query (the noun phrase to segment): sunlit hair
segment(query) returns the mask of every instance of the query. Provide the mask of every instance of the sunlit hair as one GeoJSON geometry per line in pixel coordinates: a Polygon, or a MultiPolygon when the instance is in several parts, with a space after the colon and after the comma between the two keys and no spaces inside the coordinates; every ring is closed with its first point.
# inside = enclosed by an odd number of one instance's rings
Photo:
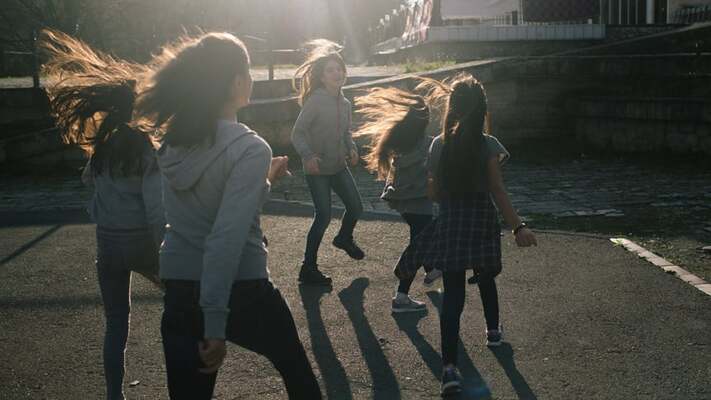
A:
{"type": "Polygon", "coordinates": [[[126,61],[95,50],[81,41],[58,31],[44,30],[39,45],[48,58],[42,69],[48,78],[47,91],[50,101],[50,107],[65,143],[79,145],[91,158],[91,166],[94,174],[99,174],[107,167],[111,175],[120,172],[124,175],[138,175],[142,168],[142,156],[150,142],[149,136],[131,122],[133,110],[140,79],[149,70],[146,66],[126,61]]]}
{"type": "Polygon", "coordinates": [[[356,97],[355,102],[357,113],[361,114],[365,122],[353,136],[357,137],[366,136],[371,138],[370,152],[365,156],[367,169],[377,173],[378,179],[386,179],[392,167],[392,160],[395,155],[407,153],[413,150],[423,137],[429,121],[429,108],[423,97],[397,88],[373,88],[366,95],[356,97]]]}
{"type": "Polygon", "coordinates": [[[174,42],[163,47],[150,63],[151,69],[155,71],[150,78],[146,89],[138,99],[136,110],[138,115],[149,120],[152,126],[162,130],[161,140],[172,146],[190,147],[206,141],[211,143],[214,139],[220,112],[232,94],[232,84],[238,75],[245,75],[249,73],[249,56],[245,46],[239,39],[228,33],[208,33],[198,37],[183,37],[174,42]]]}
{"type": "Polygon", "coordinates": [[[487,183],[484,129],[487,106],[487,100],[485,91],[481,83],[475,78],[469,74],[457,74],[452,78],[441,82],[430,79],[423,79],[416,89],[425,91],[427,100],[433,104],[444,105],[442,132],[444,143],[437,173],[439,188],[444,194],[457,196],[477,192],[486,191],[487,183]]]}
{"type": "Polygon", "coordinates": [[[338,44],[325,39],[316,39],[305,44],[304,47],[307,51],[307,56],[306,61],[297,68],[292,83],[294,90],[297,91],[299,104],[303,105],[306,100],[316,88],[323,87],[322,79],[325,68],[328,62],[332,60],[337,62],[343,70],[345,76],[347,73],[346,65],[340,53],[343,47],[338,44]]]}

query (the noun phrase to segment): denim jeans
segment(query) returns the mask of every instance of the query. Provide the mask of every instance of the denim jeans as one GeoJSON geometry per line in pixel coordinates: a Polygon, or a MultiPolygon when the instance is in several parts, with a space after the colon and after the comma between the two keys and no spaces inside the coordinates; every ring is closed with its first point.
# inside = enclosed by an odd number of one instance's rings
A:
{"type": "MultiPolygon", "coordinates": [[[[406,221],[409,226],[410,232],[410,246],[414,241],[415,237],[433,220],[431,215],[404,213],[400,215],[406,221]]],[[[399,293],[408,294],[415,277],[414,274],[411,278],[400,280],[397,290],[399,293]]],[[[432,269],[425,266],[425,270],[428,272],[432,269]]]]}
{"type": "Polygon", "coordinates": [[[339,196],[346,208],[337,237],[345,239],[352,240],[355,226],[363,210],[362,201],[354,180],[348,168],[346,168],[336,174],[332,175],[306,175],[306,181],[310,191],[314,205],[314,220],[308,233],[304,259],[304,264],[316,266],[317,262],[317,254],[324,234],[330,222],[332,210],[331,197],[331,189],[339,196]]]}
{"type": "MultiPolygon", "coordinates": [[[[443,272],[443,282],[444,290],[440,320],[442,356],[443,365],[457,364],[457,350],[460,327],[460,319],[465,301],[466,271],[443,272]]],[[[497,287],[494,278],[481,279],[478,284],[486,322],[487,330],[498,329],[499,325],[499,311],[497,287]]]]}
{"type": "MultiPolygon", "coordinates": [[[[267,357],[282,376],[290,399],[321,399],[321,392],[304,349],[288,306],[278,289],[267,279],[234,282],[228,306],[230,310],[227,322],[226,339],[244,348],[267,357]]],[[[204,366],[199,357],[198,344],[203,338],[203,314],[199,305],[200,281],[166,280],[165,305],[161,325],[170,400],[211,400],[218,373],[204,374],[198,371],[204,366]]]]}
{"type": "Polygon", "coordinates": [[[157,283],[158,271],[158,252],[151,228],[139,229],[112,229],[97,227],[96,233],[97,243],[97,254],[96,265],[100,290],[104,308],[106,324],[103,352],[104,369],[106,384],[107,400],[124,399],[123,388],[123,380],[125,372],[125,352],[127,339],[129,331],[131,271],[139,272],[152,281],[157,283]]]}

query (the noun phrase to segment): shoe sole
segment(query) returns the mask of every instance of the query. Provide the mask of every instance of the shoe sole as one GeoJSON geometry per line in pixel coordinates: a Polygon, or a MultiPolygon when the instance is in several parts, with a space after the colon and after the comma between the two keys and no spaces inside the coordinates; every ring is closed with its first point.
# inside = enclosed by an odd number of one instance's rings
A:
{"type": "Polygon", "coordinates": [[[434,285],[439,279],[439,278],[432,281],[423,281],[423,285],[426,287],[430,287],[434,285]]]}
{"type": "Polygon", "coordinates": [[[399,309],[391,308],[391,312],[394,313],[401,313],[416,312],[420,312],[425,311],[428,309],[425,307],[421,308],[417,308],[403,309],[399,309]]]}
{"type": "Polygon", "coordinates": [[[486,345],[489,347],[498,347],[502,345],[503,341],[493,342],[491,342],[487,341],[486,345]]]}
{"type": "Polygon", "coordinates": [[[461,393],[462,390],[460,382],[450,382],[448,383],[443,385],[441,389],[441,396],[444,397],[453,395],[461,393]]]}

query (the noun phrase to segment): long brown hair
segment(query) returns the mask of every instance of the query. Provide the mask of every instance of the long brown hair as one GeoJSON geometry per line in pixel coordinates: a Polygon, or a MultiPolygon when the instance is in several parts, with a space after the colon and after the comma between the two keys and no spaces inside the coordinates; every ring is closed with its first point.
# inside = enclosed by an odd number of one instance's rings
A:
{"type": "Polygon", "coordinates": [[[94,174],[101,174],[106,167],[112,175],[119,171],[125,176],[139,174],[142,169],[142,156],[150,142],[149,137],[137,126],[131,123],[135,99],[141,77],[149,70],[146,66],[126,61],[93,49],[81,41],[58,31],[44,30],[40,42],[40,47],[49,58],[42,68],[48,76],[47,92],[50,99],[50,107],[65,143],[78,145],[91,157],[90,162],[94,174]]]}
{"type": "Polygon", "coordinates": [[[308,54],[305,62],[299,66],[295,72],[292,82],[293,89],[297,91],[299,105],[303,105],[306,100],[312,93],[316,89],[323,86],[321,79],[325,68],[328,62],[332,60],[337,62],[343,70],[344,75],[348,73],[345,62],[339,52],[342,50],[342,46],[325,39],[316,39],[305,44],[308,54]]]}
{"type": "Polygon", "coordinates": [[[443,121],[442,132],[444,143],[437,173],[438,187],[443,193],[452,196],[465,195],[475,192],[486,191],[487,183],[484,129],[487,111],[487,97],[482,84],[470,74],[463,73],[441,83],[430,79],[425,80],[417,87],[428,91],[427,98],[432,102],[444,103],[443,121]]]}
{"type": "Polygon", "coordinates": [[[391,167],[392,161],[394,156],[412,151],[423,137],[429,121],[429,108],[423,97],[397,88],[373,88],[366,95],[357,97],[354,102],[358,108],[357,112],[363,116],[365,122],[353,136],[371,136],[370,152],[365,156],[366,166],[369,170],[377,173],[378,179],[386,179],[391,167]]]}
{"type": "Polygon", "coordinates": [[[249,74],[249,56],[245,46],[238,38],[228,33],[208,33],[196,38],[184,37],[164,47],[151,63],[151,67],[155,71],[149,80],[146,90],[140,95],[136,106],[137,114],[142,118],[147,118],[153,127],[165,129],[160,139],[171,146],[190,147],[206,141],[213,142],[219,113],[231,96],[231,87],[237,75],[249,74]]]}

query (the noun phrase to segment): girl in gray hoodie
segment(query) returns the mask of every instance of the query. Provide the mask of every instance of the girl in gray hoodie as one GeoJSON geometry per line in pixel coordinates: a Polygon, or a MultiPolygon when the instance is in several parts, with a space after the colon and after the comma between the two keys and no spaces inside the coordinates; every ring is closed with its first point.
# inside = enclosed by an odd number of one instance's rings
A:
{"type": "Polygon", "coordinates": [[[160,274],[165,283],[164,311],[161,325],[170,399],[211,399],[217,374],[226,354],[225,340],[230,341],[267,357],[281,374],[290,399],[321,399],[321,393],[300,339],[289,308],[280,292],[270,281],[267,265],[267,251],[260,225],[260,209],[268,194],[271,182],[287,173],[285,156],[273,159],[270,146],[253,131],[236,120],[237,110],[249,103],[252,87],[247,50],[240,40],[228,33],[209,33],[197,39],[185,39],[167,48],[154,63],[158,68],[137,106],[140,115],[151,119],[156,127],[165,127],[158,156],[158,163],[163,177],[164,199],[168,227],[160,255],[160,274]]]}
{"type": "Polygon", "coordinates": [[[318,270],[317,255],[322,239],[331,219],[331,189],[340,197],[346,208],[339,231],[332,243],[336,247],[343,250],[352,258],[359,260],[365,256],[354,240],[353,231],[363,209],[358,189],[348,167],[357,165],[359,158],[357,149],[350,132],[351,114],[351,104],[343,95],[341,90],[346,78],[346,65],[339,53],[340,45],[321,39],[310,43],[314,48],[304,64],[297,69],[295,77],[300,77],[299,104],[303,107],[292,130],[292,143],[302,160],[306,180],[314,205],[314,220],[308,234],[304,258],[299,275],[299,282],[306,284],[331,285],[331,278],[318,270]]]}
{"type": "MultiPolygon", "coordinates": [[[[381,198],[400,214],[409,227],[410,233],[410,245],[432,220],[433,210],[433,202],[428,198],[426,161],[432,138],[425,133],[430,120],[430,109],[423,97],[397,88],[373,88],[367,95],[356,98],[357,112],[362,115],[365,122],[355,135],[371,137],[370,153],[365,156],[368,170],[376,173],[379,180],[384,180],[385,184],[381,198]]],[[[404,279],[400,279],[392,302],[392,313],[420,311],[426,310],[425,303],[412,299],[408,294],[414,279],[413,275],[404,279]]],[[[440,271],[425,265],[426,274],[424,282],[427,287],[442,275],[440,271]]]]}
{"type": "Polygon", "coordinates": [[[131,272],[136,271],[158,285],[158,247],[162,239],[165,223],[163,213],[159,172],[156,163],[152,141],[141,129],[130,121],[136,95],[136,76],[146,70],[143,66],[116,59],[95,51],[85,44],[62,33],[46,30],[42,44],[49,56],[45,68],[51,83],[47,88],[51,107],[65,142],[80,145],[90,156],[81,180],[95,189],[87,209],[96,225],[97,254],[96,265],[99,284],[106,320],[103,354],[107,399],[124,399],[123,382],[125,371],[124,356],[129,329],[131,272]]]}

